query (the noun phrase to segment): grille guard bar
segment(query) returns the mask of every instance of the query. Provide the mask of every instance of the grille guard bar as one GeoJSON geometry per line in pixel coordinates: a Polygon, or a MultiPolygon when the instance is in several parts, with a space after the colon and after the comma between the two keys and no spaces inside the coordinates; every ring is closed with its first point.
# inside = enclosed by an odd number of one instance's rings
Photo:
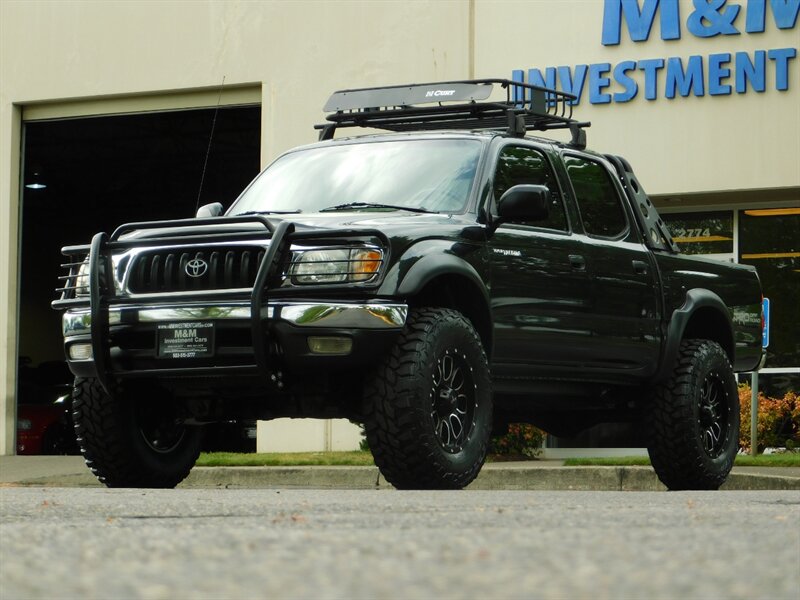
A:
{"type": "MultiPolygon", "coordinates": [[[[92,325],[91,342],[97,379],[107,390],[111,390],[112,376],[109,370],[110,358],[109,302],[115,296],[107,289],[112,271],[111,258],[106,250],[152,243],[153,240],[119,240],[124,234],[139,230],[172,229],[178,227],[259,223],[271,234],[269,247],[258,268],[250,299],[252,340],[254,356],[259,373],[265,378],[269,379],[268,329],[266,325],[269,316],[267,309],[269,290],[280,283],[282,268],[288,261],[291,243],[299,240],[363,237],[377,238],[388,252],[389,242],[385,234],[377,230],[367,229],[321,229],[296,231],[296,224],[285,219],[276,224],[262,215],[249,215],[244,216],[127,223],[119,227],[109,236],[103,232],[95,234],[89,247],[89,305],[92,325]]],[[[74,306],[85,306],[87,301],[62,297],[51,304],[54,309],[67,309],[74,306]]],[[[184,243],[188,236],[174,235],[156,238],[159,244],[184,243]]],[[[86,250],[86,246],[73,246],[62,249],[65,254],[70,255],[86,250]]],[[[331,290],[330,286],[305,286],[303,292],[317,291],[321,289],[331,290]]],[[[242,232],[231,231],[228,237],[242,236],[242,232]]]]}

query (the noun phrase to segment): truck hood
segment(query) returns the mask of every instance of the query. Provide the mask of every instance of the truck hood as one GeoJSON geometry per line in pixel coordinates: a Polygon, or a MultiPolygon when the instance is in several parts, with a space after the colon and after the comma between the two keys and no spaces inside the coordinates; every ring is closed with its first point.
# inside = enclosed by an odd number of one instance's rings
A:
{"type": "MultiPolygon", "coordinates": [[[[363,211],[342,211],[327,213],[317,213],[282,215],[264,215],[274,226],[285,220],[291,220],[299,231],[321,231],[337,229],[368,230],[380,230],[390,238],[400,236],[412,240],[430,236],[432,232],[436,232],[436,237],[458,236],[461,231],[468,237],[474,228],[483,229],[477,224],[475,215],[469,213],[461,215],[414,213],[403,211],[379,212],[369,212],[363,211]]],[[[150,239],[154,241],[167,237],[197,236],[228,231],[232,234],[266,231],[265,226],[257,221],[241,223],[225,222],[231,218],[225,216],[214,220],[213,224],[194,225],[194,219],[178,220],[157,229],[137,228],[121,236],[121,241],[145,240],[150,239]]]]}

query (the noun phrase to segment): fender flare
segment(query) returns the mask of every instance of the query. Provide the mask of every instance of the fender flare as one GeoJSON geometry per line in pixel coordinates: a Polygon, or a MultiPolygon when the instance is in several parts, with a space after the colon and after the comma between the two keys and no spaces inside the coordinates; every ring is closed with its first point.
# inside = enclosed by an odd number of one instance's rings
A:
{"type": "Polygon", "coordinates": [[[475,324],[476,329],[483,341],[487,356],[491,356],[493,345],[493,330],[491,310],[491,302],[488,289],[483,279],[473,265],[457,255],[444,252],[433,252],[422,257],[413,264],[405,274],[394,290],[387,290],[390,295],[407,298],[411,298],[419,293],[431,282],[440,277],[451,276],[457,276],[463,279],[481,294],[473,300],[474,308],[478,313],[473,312],[472,317],[480,319],[475,324]]]}
{"type": "Polygon", "coordinates": [[[672,371],[679,352],[680,344],[683,339],[687,325],[698,309],[711,308],[717,311],[724,319],[727,324],[728,334],[731,341],[729,357],[731,364],[735,364],[735,348],[733,332],[733,325],[729,311],[723,300],[715,292],[702,288],[693,288],[687,292],[683,305],[673,311],[668,325],[662,361],[654,379],[661,381],[667,379],[672,371]]]}
{"type": "Polygon", "coordinates": [[[398,286],[397,293],[402,296],[411,296],[419,292],[432,280],[443,275],[460,275],[471,281],[481,292],[486,305],[490,305],[489,295],[483,280],[473,266],[456,255],[443,253],[425,255],[411,267],[398,286]]]}

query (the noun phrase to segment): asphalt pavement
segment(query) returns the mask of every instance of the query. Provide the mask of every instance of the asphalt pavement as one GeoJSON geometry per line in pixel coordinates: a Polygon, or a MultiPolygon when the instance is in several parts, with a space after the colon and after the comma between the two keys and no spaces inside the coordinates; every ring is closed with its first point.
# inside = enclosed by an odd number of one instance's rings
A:
{"type": "MultiPolygon", "coordinates": [[[[527,490],[640,491],[661,491],[666,489],[658,480],[652,468],[644,466],[568,467],[558,460],[533,460],[535,461],[487,463],[478,477],[469,487],[478,490],[527,490]]],[[[195,467],[180,488],[275,488],[386,489],[391,488],[375,466],[299,466],[295,467],[195,467]]],[[[9,487],[27,486],[46,487],[102,487],[79,456],[0,456],[0,486],[9,487]]],[[[722,489],[727,490],[800,490],[800,467],[735,467],[722,489]]]]}
{"type": "Polygon", "coordinates": [[[185,489],[167,490],[7,487],[0,490],[0,599],[163,600],[183,599],[390,600],[436,599],[655,600],[795,600],[799,599],[800,496],[794,491],[680,492],[498,491],[425,491],[302,489],[185,489]]]}

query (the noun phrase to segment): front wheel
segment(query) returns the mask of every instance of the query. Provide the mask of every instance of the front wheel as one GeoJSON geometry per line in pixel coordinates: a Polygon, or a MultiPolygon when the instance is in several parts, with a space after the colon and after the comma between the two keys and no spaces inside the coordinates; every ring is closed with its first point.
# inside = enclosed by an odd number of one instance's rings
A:
{"type": "Polygon", "coordinates": [[[188,475],[199,454],[201,442],[201,428],[184,425],[171,398],[156,394],[137,394],[130,390],[121,389],[110,395],[97,380],[77,378],[74,385],[72,412],[77,439],[87,464],[100,481],[109,487],[173,488],[188,475]]]}
{"type": "Polygon", "coordinates": [[[376,463],[387,480],[398,489],[459,489],[465,487],[478,475],[486,456],[492,424],[492,401],[488,362],[480,340],[471,323],[458,311],[442,308],[427,308],[412,310],[404,330],[395,346],[365,386],[365,428],[368,442],[376,463]]]}
{"type": "Polygon", "coordinates": [[[717,490],[725,481],[732,467],[738,448],[740,418],[738,393],[734,374],[727,355],[718,343],[708,340],[692,339],[681,342],[679,355],[670,379],[655,388],[645,414],[649,443],[648,450],[652,464],[660,480],[671,490],[717,490]]]}

